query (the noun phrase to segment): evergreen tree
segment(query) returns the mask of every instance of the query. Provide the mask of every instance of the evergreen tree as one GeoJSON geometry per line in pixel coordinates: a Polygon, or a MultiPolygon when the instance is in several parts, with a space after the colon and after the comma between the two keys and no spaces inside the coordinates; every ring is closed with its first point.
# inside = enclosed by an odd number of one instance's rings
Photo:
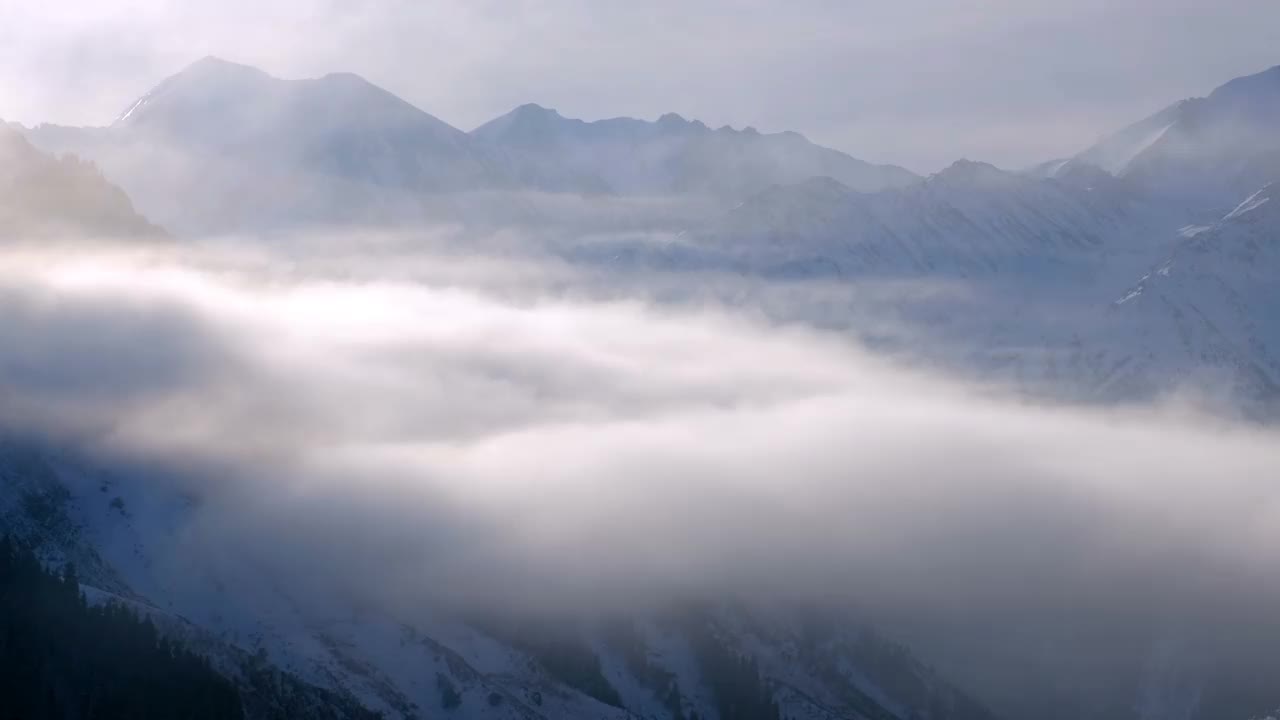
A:
{"type": "Polygon", "coordinates": [[[203,658],[160,636],[155,624],[117,603],[91,607],[83,596],[75,568],[69,564],[61,573],[48,573],[31,551],[16,546],[7,537],[0,539],[0,720],[242,720],[241,697],[233,684],[212,669],[203,658]]]}
{"type": "Polygon", "coordinates": [[[736,654],[725,647],[705,621],[694,620],[690,627],[690,642],[703,677],[714,697],[718,716],[723,720],[781,720],[779,709],[767,680],[761,675],[757,662],[753,657],[736,654]]]}

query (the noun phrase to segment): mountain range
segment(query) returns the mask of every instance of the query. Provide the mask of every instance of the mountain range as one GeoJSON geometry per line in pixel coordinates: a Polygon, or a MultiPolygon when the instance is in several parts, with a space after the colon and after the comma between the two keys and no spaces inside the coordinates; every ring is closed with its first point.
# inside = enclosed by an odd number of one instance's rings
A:
{"type": "Polygon", "coordinates": [[[558,112],[529,103],[472,131],[471,136],[487,146],[500,148],[519,159],[518,167],[530,169],[529,182],[539,190],[576,189],[624,194],[655,195],[698,193],[737,201],[770,185],[793,183],[817,176],[830,176],[857,190],[868,191],[908,185],[919,178],[900,167],[873,165],[813,144],[797,133],[762,134],[750,127],[740,131],[727,126],[713,130],[701,122],[670,113],[651,123],[626,117],[590,122],[562,117],[558,112]],[[542,179],[556,178],[578,178],[578,188],[542,179]]]}
{"type": "MultiPolygon", "coordinates": [[[[700,232],[690,233],[675,250],[689,266],[721,265],[762,277],[834,279],[856,287],[891,280],[917,283],[958,282],[968,290],[966,298],[942,309],[929,307],[926,333],[911,333],[912,352],[998,380],[1077,399],[1105,402],[1159,396],[1194,378],[1224,388],[1255,419],[1280,417],[1280,335],[1272,308],[1280,229],[1266,207],[1280,173],[1277,157],[1280,67],[1227,83],[1205,98],[1186,100],[1100,141],[1074,157],[1044,164],[1025,172],[1005,171],[983,163],[962,161],[909,187],[862,194],[826,178],[760,192],[700,232]]],[[[922,313],[905,302],[887,310],[909,319],[922,313]]]]}
{"type": "MultiPolygon", "coordinates": [[[[1230,389],[1247,416],[1264,422],[1280,417],[1280,316],[1275,311],[1280,262],[1280,67],[1227,83],[1204,98],[1183,100],[1086,148],[1019,173],[966,159],[924,179],[898,167],[869,164],[791,134],[715,128],[668,113],[654,122],[625,118],[584,122],[529,104],[465,133],[352,74],[283,81],[250,67],[208,58],[164,81],[105,128],[40,127],[0,131],[0,228],[14,236],[56,231],[110,235],[157,234],[153,220],[181,238],[206,233],[251,233],[337,223],[406,226],[498,216],[510,224],[535,221],[546,209],[531,197],[577,198],[618,209],[661,198],[698,198],[698,215],[661,242],[593,238],[591,261],[626,277],[677,276],[696,286],[709,273],[789,288],[956,285],[966,292],[940,302],[907,293],[871,306],[911,329],[892,349],[1039,393],[1099,403],[1150,398],[1205,377],[1230,389]]],[[[399,717],[720,719],[717,698],[732,692],[769,696],[759,711],[796,719],[979,720],[996,715],[905,649],[859,627],[811,626],[732,605],[699,608],[682,615],[575,629],[553,643],[462,620],[415,626],[398,618],[363,616],[335,600],[303,605],[262,577],[223,575],[160,562],[190,498],[146,496],[143,483],[33,445],[11,444],[0,450],[0,526],[38,547],[49,563],[75,561],[90,594],[139,606],[174,633],[190,638],[234,678],[260,653],[337,717],[356,705],[399,717]],[[732,663],[742,655],[756,659],[748,671],[732,663]]],[[[1138,702],[1151,688],[1134,687],[1130,697],[1110,698],[1120,720],[1155,717],[1138,702]]],[[[1193,697],[1168,712],[1192,719],[1223,717],[1193,697]]],[[[863,294],[826,314],[867,314],[863,294]]],[[[568,243],[565,258],[583,261],[581,249],[568,243]]]]}
{"type": "Polygon", "coordinates": [[[1221,86],[1206,97],[1183,100],[1108,137],[1074,157],[1041,166],[1051,176],[1074,164],[1089,164],[1101,167],[1139,192],[1188,205],[1194,211],[1220,215],[1280,174],[1280,140],[1274,131],[1280,121],[1280,66],[1257,74],[1235,79],[1221,86]]]}
{"type": "MultiPolygon", "coordinates": [[[[166,80],[134,102],[106,128],[35,127],[26,133],[32,143],[54,154],[73,153],[97,162],[138,204],[143,213],[177,233],[240,232],[246,229],[333,223],[396,225],[432,220],[509,217],[512,194],[569,193],[630,197],[704,196],[714,202],[731,204],[772,185],[798,181],[813,175],[831,175],[864,191],[907,184],[916,177],[902,168],[872,165],[811,143],[795,133],[772,135],[707,127],[669,114],[653,123],[624,118],[586,124],[528,104],[467,134],[353,74],[336,74],[309,80],[280,80],[254,68],[206,57],[166,80]]],[[[529,222],[533,209],[511,215],[516,222],[529,222]]]]}

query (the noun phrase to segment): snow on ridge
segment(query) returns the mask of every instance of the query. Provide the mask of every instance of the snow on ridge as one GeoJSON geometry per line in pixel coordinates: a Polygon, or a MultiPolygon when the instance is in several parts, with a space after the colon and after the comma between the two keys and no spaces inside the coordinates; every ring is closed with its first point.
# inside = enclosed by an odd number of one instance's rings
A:
{"type": "Polygon", "coordinates": [[[146,104],[152,98],[152,93],[145,94],[136,101],[120,116],[111,124],[117,125],[126,121],[137,110],[146,104]]]}
{"type": "Polygon", "coordinates": [[[1145,138],[1134,145],[1124,156],[1116,158],[1105,165],[1104,169],[1113,174],[1119,174],[1138,156],[1159,141],[1175,123],[1171,122],[1154,131],[1145,138]]]}
{"type": "Polygon", "coordinates": [[[1115,305],[1121,305],[1140,296],[1145,291],[1145,286],[1140,284],[1125,295],[1115,302],[1115,305]]]}
{"type": "Polygon", "coordinates": [[[1271,199],[1269,195],[1261,197],[1260,196],[1272,186],[1269,184],[1250,196],[1222,219],[1225,221],[1238,218],[1245,214],[1257,209],[1266,203],[1271,199]]]}
{"type": "Polygon", "coordinates": [[[1067,158],[1053,164],[1050,170],[1046,174],[1047,177],[1057,177],[1060,172],[1074,159],[1072,158],[1067,158]]]}

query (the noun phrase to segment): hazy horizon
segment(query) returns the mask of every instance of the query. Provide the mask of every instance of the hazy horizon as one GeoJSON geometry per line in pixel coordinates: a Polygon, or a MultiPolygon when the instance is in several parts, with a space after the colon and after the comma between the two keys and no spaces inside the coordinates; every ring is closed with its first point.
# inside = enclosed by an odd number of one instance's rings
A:
{"type": "Polygon", "coordinates": [[[590,6],[567,0],[546,5],[465,3],[330,3],[295,0],[263,10],[253,3],[175,4],[157,0],[131,0],[126,9],[73,1],[6,7],[11,18],[0,27],[0,118],[28,124],[104,125],[161,80],[206,54],[249,64],[286,79],[353,71],[460,129],[471,129],[524,103],[536,103],[585,120],[624,116],[653,119],[671,111],[715,126],[755,127],[763,132],[793,131],[858,158],[929,174],[965,157],[1014,170],[1076,153],[1105,135],[1186,97],[1203,96],[1226,80],[1280,64],[1275,27],[1280,26],[1280,6],[1264,0],[1237,0],[1229,9],[1190,0],[1074,3],[1066,10],[1056,2],[994,2],[964,9],[917,0],[892,6],[810,0],[777,13],[768,3],[662,3],[636,8],[590,6]]]}

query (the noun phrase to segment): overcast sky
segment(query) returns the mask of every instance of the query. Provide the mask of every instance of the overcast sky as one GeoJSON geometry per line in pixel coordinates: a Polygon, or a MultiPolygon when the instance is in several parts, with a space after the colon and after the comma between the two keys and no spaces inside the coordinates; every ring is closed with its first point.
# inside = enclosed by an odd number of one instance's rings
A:
{"type": "Polygon", "coordinates": [[[962,156],[1017,167],[1077,150],[1099,136],[1180,98],[1206,93],[1230,78],[1280,64],[1280,3],[1273,0],[702,0],[279,0],[116,0],[0,0],[0,118],[28,123],[104,124],[157,81],[209,53],[258,66],[281,77],[308,77],[339,70],[359,73],[455,126],[468,129],[523,102],[537,102],[586,119],[623,115],[652,118],[670,110],[711,123],[795,131],[857,156],[929,173],[962,156]]]}

